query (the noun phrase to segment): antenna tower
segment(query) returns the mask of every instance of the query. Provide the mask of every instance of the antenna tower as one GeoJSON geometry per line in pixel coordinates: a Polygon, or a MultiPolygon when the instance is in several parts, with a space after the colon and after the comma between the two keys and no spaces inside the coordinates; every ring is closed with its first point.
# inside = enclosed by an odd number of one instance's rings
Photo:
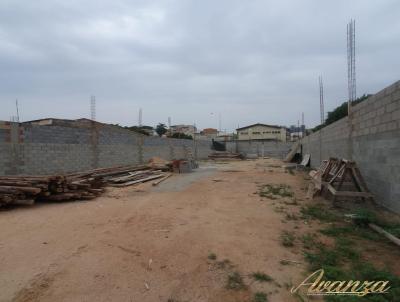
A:
{"type": "Polygon", "coordinates": [[[348,74],[348,93],[349,97],[348,104],[348,115],[350,116],[352,102],[356,99],[356,82],[355,59],[355,20],[351,19],[347,26],[347,52],[348,74]]]}
{"type": "Polygon", "coordinates": [[[92,95],[91,98],[90,104],[91,116],[91,120],[94,121],[96,120],[96,99],[94,95],[92,95]]]}
{"type": "Polygon", "coordinates": [[[324,124],[325,122],[324,105],[324,96],[323,83],[322,76],[319,76],[319,83],[320,101],[320,114],[321,124],[324,124]]]}
{"type": "Polygon", "coordinates": [[[139,111],[138,124],[140,128],[142,125],[142,108],[140,108],[139,111]]]}

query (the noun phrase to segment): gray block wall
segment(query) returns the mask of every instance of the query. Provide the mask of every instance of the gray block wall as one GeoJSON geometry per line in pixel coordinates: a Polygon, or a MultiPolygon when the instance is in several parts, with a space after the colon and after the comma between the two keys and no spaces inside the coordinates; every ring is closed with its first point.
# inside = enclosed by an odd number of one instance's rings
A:
{"type": "Polygon", "coordinates": [[[266,141],[268,140],[249,140],[247,141],[239,141],[227,142],[226,145],[227,151],[248,154],[256,154],[261,157],[264,156],[269,157],[284,158],[289,151],[293,142],[266,141]]]}
{"type": "Polygon", "coordinates": [[[369,188],[376,196],[377,202],[400,214],[400,80],[372,96],[365,101],[352,107],[352,114],[351,119],[346,117],[302,139],[303,153],[311,153],[311,166],[318,167],[322,159],[326,159],[330,157],[342,157],[356,161],[366,181],[369,188]]]}
{"type": "Polygon", "coordinates": [[[59,173],[64,173],[88,170],[89,169],[141,163],[147,162],[151,157],[155,156],[167,159],[177,159],[186,158],[191,154],[199,159],[208,157],[211,151],[211,142],[206,141],[196,142],[189,140],[161,138],[144,136],[122,128],[105,125],[86,126],[51,125],[45,126],[20,124],[0,121],[0,175],[16,175],[20,174],[32,175],[37,174],[41,175],[59,173]]]}

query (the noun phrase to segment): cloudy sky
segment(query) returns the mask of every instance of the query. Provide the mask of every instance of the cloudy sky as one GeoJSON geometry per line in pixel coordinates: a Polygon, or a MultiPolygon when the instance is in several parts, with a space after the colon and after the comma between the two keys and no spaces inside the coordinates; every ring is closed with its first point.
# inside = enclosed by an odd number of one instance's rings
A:
{"type": "Polygon", "coordinates": [[[323,74],[327,112],[347,99],[346,25],[352,17],[356,19],[356,52],[357,94],[374,93],[400,79],[400,0],[323,1],[213,0],[168,0],[162,1],[104,0],[0,0],[0,120],[8,120],[15,114],[15,99],[18,98],[21,118],[27,120],[48,117],[71,118],[90,117],[90,96],[95,94],[97,103],[97,120],[125,125],[137,124],[139,107],[143,109],[143,124],[154,125],[171,117],[173,123],[195,123],[199,127],[218,127],[218,115],[221,114],[222,129],[230,131],[238,126],[259,122],[285,125],[296,124],[304,111],[307,126],[317,125],[319,118],[319,102],[318,75],[323,74]]]}

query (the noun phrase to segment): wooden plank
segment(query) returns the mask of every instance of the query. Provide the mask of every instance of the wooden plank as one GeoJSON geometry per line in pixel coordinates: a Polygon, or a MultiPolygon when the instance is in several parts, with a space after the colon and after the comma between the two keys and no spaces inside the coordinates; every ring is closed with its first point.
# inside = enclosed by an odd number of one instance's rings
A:
{"type": "Polygon", "coordinates": [[[370,228],[383,235],[392,242],[397,245],[400,246],[400,239],[391,234],[380,227],[372,223],[369,223],[368,225],[370,228]]]}
{"type": "Polygon", "coordinates": [[[364,192],[348,191],[338,191],[330,184],[328,184],[327,187],[328,189],[333,195],[338,196],[357,197],[373,197],[373,194],[368,192],[364,192]]]}
{"type": "Polygon", "coordinates": [[[160,179],[152,183],[153,186],[156,186],[157,185],[168,178],[173,174],[169,173],[160,179]]]}
{"type": "Polygon", "coordinates": [[[161,174],[157,175],[149,176],[149,177],[137,180],[124,183],[114,184],[110,184],[111,186],[118,187],[123,187],[135,184],[144,182],[155,179],[159,178],[164,176],[166,174],[161,174]]]}

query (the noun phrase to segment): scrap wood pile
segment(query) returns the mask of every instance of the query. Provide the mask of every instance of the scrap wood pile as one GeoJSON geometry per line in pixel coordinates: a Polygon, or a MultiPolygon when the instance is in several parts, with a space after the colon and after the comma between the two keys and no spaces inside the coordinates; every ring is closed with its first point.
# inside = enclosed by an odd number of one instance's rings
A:
{"type": "Polygon", "coordinates": [[[243,154],[230,152],[224,151],[218,151],[211,153],[208,157],[211,159],[244,159],[244,158],[243,154]]]}
{"type": "Polygon", "coordinates": [[[356,163],[345,159],[330,158],[329,160],[324,160],[318,170],[313,170],[308,174],[312,177],[312,182],[308,194],[311,197],[317,194],[321,194],[325,191],[331,193],[333,197],[333,202],[338,197],[363,198],[361,199],[369,198],[373,199],[373,194],[368,189],[366,184],[356,163]]]}
{"type": "Polygon", "coordinates": [[[153,185],[156,185],[172,175],[164,171],[171,171],[171,163],[158,161],[156,164],[150,163],[149,165],[135,166],[124,166],[98,169],[82,172],[59,175],[33,176],[0,176],[0,206],[15,204],[33,204],[36,200],[55,201],[92,199],[104,192],[104,186],[108,185],[122,187],[154,180],[153,185]]]}
{"type": "Polygon", "coordinates": [[[91,199],[103,192],[101,179],[97,177],[93,177],[89,175],[53,175],[49,176],[0,176],[0,206],[11,204],[32,204],[39,199],[53,201],[57,201],[73,199],[91,199]]]}

